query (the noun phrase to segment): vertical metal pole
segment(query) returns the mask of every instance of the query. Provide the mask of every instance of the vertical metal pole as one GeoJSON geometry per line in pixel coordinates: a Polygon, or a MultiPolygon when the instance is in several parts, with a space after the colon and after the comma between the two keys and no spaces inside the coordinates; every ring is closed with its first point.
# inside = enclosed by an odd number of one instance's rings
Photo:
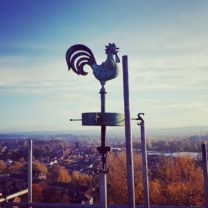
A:
{"type": "Polygon", "coordinates": [[[146,144],[145,131],[145,127],[143,117],[142,119],[140,118],[141,119],[141,123],[139,124],[141,128],[141,140],[142,156],[142,170],[143,178],[144,194],[144,202],[145,208],[150,208],[149,197],[149,189],[148,172],[148,166],[147,155],[146,144]]]}
{"type": "MultiPolygon", "coordinates": [[[[100,175],[100,197],[101,207],[103,208],[107,208],[107,175],[104,170],[104,165],[102,162],[102,167],[100,175]]],[[[100,89],[101,101],[101,113],[105,113],[105,96],[106,92],[104,87],[102,85],[101,91],[100,89]]],[[[106,126],[102,125],[101,128],[101,148],[104,148],[105,146],[106,129],[106,126]]],[[[103,158],[103,153],[102,156],[103,158]]]]}
{"type": "Polygon", "coordinates": [[[28,202],[32,202],[32,141],[30,138],[28,141],[28,202]]]}
{"type": "Polygon", "coordinates": [[[100,178],[100,199],[101,207],[103,208],[107,208],[107,178],[105,173],[101,173],[100,178]]]}
{"type": "Polygon", "coordinates": [[[203,167],[204,179],[204,185],[205,191],[204,189],[205,193],[204,191],[205,204],[205,207],[208,208],[208,170],[207,157],[206,142],[201,144],[202,154],[203,167]]]}
{"type": "Polygon", "coordinates": [[[127,56],[123,56],[122,58],[123,72],[123,79],[124,97],[124,101],[125,121],[125,127],[126,147],[126,156],[127,170],[128,190],[128,207],[131,208],[135,208],[135,200],[134,181],[134,177],[133,158],[132,142],[131,127],[131,120],[130,113],[129,94],[129,87],[128,68],[128,58],[127,56]]]}
{"type": "MultiPolygon", "coordinates": [[[[100,88],[101,102],[101,113],[105,113],[105,94],[107,93],[104,87],[102,86],[101,90],[100,88]]],[[[107,126],[103,125],[101,127],[101,147],[103,147],[104,149],[105,145],[106,130],[106,127],[107,126]]]]}

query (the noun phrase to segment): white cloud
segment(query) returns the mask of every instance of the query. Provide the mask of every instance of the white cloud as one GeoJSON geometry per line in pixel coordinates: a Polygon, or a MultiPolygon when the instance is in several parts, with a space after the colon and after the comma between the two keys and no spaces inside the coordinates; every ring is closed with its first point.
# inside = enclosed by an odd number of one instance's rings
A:
{"type": "MultiPolygon", "coordinates": [[[[208,98],[206,93],[208,76],[208,39],[207,12],[204,11],[181,15],[180,21],[173,20],[170,22],[164,21],[164,25],[161,25],[161,21],[154,25],[139,26],[128,28],[124,28],[107,31],[101,36],[93,37],[86,44],[91,48],[99,64],[105,60],[104,45],[110,40],[115,40],[120,50],[119,54],[120,58],[125,52],[129,57],[129,63],[130,81],[132,100],[132,113],[135,114],[139,111],[144,111],[147,115],[148,122],[152,127],[169,126],[173,125],[175,126],[204,123],[208,122],[206,115],[208,111],[207,106],[208,98]]],[[[0,93],[27,94],[45,95],[38,102],[39,108],[50,109],[60,126],[67,126],[65,122],[69,115],[75,117],[81,114],[81,111],[92,111],[99,110],[100,106],[98,93],[100,88],[99,82],[94,78],[91,72],[86,77],[78,76],[71,71],[67,72],[64,54],[60,54],[60,56],[47,57],[35,56],[37,57],[25,56],[0,56],[0,93]]],[[[123,110],[123,100],[122,71],[119,78],[111,82],[107,83],[106,87],[108,92],[106,103],[108,109],[119,112],[123,110]]],[[[17,45],[14,47],[21,48],[39,50],[46,50],[59,46],[25,44],[27,45],[17,45]]],[[[76,128],[76,123],[71,125],[76,128]]]]}

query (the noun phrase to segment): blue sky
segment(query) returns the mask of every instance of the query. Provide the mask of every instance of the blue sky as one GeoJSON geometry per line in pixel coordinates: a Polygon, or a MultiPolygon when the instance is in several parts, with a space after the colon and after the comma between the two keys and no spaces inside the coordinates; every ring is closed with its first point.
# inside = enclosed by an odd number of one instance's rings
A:
{"type": "MultiPolygon", "coordinates": [[[[208,84],[208,26],[207,22],[208,16],[208,0],[133,0],[129,1],[125,0],[116,1],[112,0],[105,1],[91,0],[87,1],[75,0],[45,0],[25,1],[0,0],[0,127],[0,131],[66,130],[82,129],[81,123],[69,123],[69,118],[81,118],[81,112],[100,111],[99,93],[100,85],[90,72],[86,77],[77,76],[72,71],[68,72],[65,60],[65,52],[73,44],[82,43],[90,47],[99,63],[105,60],[104,46],[110,42],[115,42],[120,49],[119,56],[128,55],[129,59],[130,82],[131,92],[130,91],[132,117],[136,116],[138,112],[145,112],[146,116],[147,126],[151,128],[192,126],[204,126],[208,124],[208,84]]],[[[118,78],[107,83],[107,111],[114,112],[123,112],[122,72],[118,78]]]]}

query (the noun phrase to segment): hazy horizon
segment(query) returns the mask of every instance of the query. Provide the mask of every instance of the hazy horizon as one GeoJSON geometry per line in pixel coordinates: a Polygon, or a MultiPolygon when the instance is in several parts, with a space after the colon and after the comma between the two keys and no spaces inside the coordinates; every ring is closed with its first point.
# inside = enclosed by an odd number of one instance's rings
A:
{"type": "MultiPolygon", "coordinates": [[[[186,126],[186,127],[164,128],[145,128],[147,140],[148,139],[152,137],[157,137],[159,136],[168,138],[169,137],[179,137],[200,136],[204,136],[208,135],[208,126],[186,126]]],[[[42,135],[42,136],[46,135],[50,136],[55,135],[70,135],[78,136],[79,138],[80,135],[84,136],[88,136],[92,135],[96,136],[100,136],[100,129],[99,127],[96,127],[92,128],[81,128],[78,130],[46,130],[42,131],[38,130],[32,131],[27,130],[17,131],[0,131],[0,134],[7,135],[16,135],[14,134],[26,136],[29,135],[42,135]]],[[[122,127],[114,128],[116,127],[107,127],[107,138],[110,137],[110,138],[117,137],[124,137],[124,128],[122,127]]],[[[140,136],[140,127],[135,125],[132,129],[132,136],[135,137],[140,136]]]]}

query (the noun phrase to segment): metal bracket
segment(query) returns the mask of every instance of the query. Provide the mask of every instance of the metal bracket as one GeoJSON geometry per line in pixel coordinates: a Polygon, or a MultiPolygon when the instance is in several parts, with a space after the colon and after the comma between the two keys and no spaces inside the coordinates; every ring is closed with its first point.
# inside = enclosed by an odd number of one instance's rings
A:
{"type": "Polygon", "coordinates": [[[135,120],[140,121],[136,124],[138,125],[142,125],[140,124],[144,123],[144,121],[143,116],[146,114],[142,113],[138,113],[138,117],[137,118],[133,118],[130,120],[135,120]]]}
{"type": "Polygon", "coordinates": [[[96,113],[96,115],[95,120],[97,124],[98,124],[102,123],[103,119],[103,116],[96,113]]]}
{"type": "Polygon", "coordinates": [[[108,146],[104,146],[106,147],[99,146],[101,147],[97,147],[98,152],[101,154],[108,154],[106,153],[110,151],[110,147],[108,146]]]}
{"type": "Polygon", "coordinates": [[[94,170],[94,174],[98,175],[101,174],[108,174],[109,172],[109,168],[107,168],[104,170],[101,168],[97,168],[95,169],[94,170]]]}
{"type": "Polygon", "coordinates": [[[98,152],[102,155],[101,158],[102,163],[102,167],[103,168],[99,169],[99,173],[102,174],[102,173],[105,174],[109,173],[109,170],[106,166],[107,157],[107,153],[110,151],[110,147],[108,146],[99,146],[101,147],[97,147],[98,152]]]}

